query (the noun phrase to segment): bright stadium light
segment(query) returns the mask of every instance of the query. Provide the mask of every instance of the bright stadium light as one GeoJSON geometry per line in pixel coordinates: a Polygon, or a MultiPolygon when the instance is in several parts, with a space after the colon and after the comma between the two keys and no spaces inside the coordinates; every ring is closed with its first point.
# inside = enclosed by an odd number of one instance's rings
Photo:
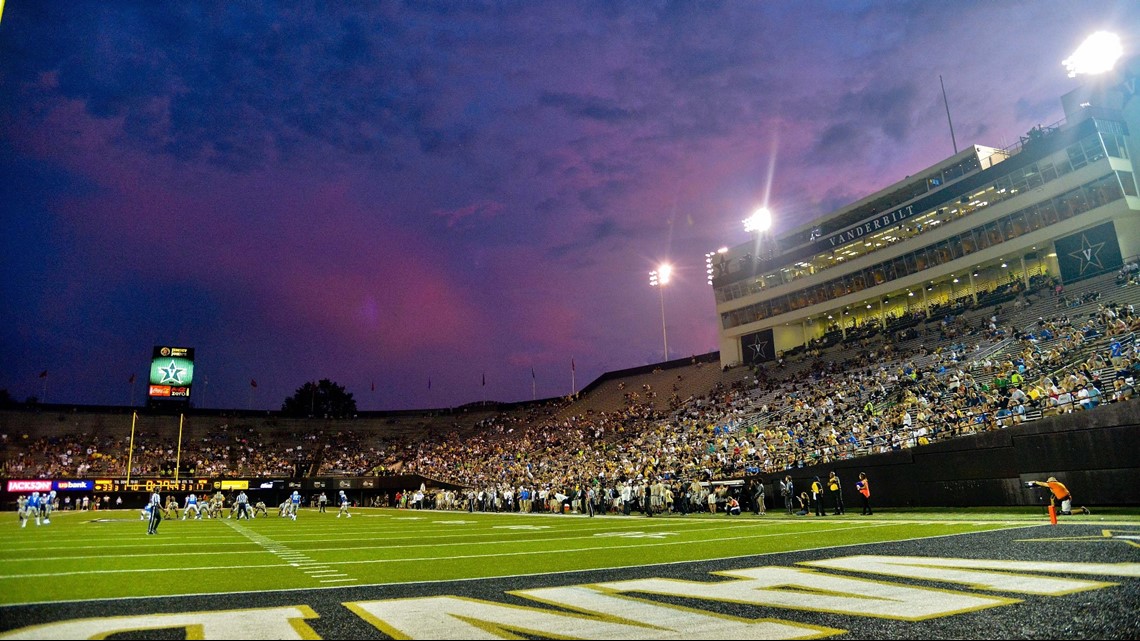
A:
{"type": "Polygon", "coordinates": [[[750,232],[763,233],[769,230],[772,224],[772,216],[770,211],[765,207],[760,207],[751,216],[743,221],[744,227],[746,232],[750,232]]]}
{"type": "Polygon", "coordinates": [[[1070,78],[1079,75],[1096,75],[1112,70],[1116,62],[1123,54],[1123,48],[1118,35],[1104,31],[1099,31],[1089,36],[1074,52],[1071,56],[1062,62],[1066,69],[1070,78]]]}
{"type": "Polygon", "coordinates": [[[673,269],[671,265],[666,262],[658,266],[658,269],[650,272],[650,286],[658,288],[660,298],[664,353],[664,361],[668,361],[668,356],[667,337],[663,294],[664,288],[670,281],[671,274],[673,269]]]}
{"type": "MultiPolygon", "coordinates": [[[[722,247],[714,251],[708,252],[705,254],[705,258],[707,281],[708,285],[712,286],[713,284],[715,271],[713,260],[716,256],[725,254],[729,251],[727,247],[722,247]]],[[[723,263],[724,259],[722,256],[721,260],[723,263]]]]}

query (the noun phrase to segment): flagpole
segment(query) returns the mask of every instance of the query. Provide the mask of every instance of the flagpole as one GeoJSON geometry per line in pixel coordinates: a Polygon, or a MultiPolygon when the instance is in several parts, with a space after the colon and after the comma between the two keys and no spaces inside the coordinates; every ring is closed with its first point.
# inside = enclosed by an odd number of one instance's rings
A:
{"type": "Polygon", "coordinates": [[[957,154],[958,150],[955,137],[947,97],[942,75],[940,73],[939,77],[943,95],[946,112],[954,150],[955,154],[957,154]]]}
{"type": "Polygon", "coordinates": [[[135,431],[137,419],[137,412],[132,412],[132,421],[130,441],[128,459],[128,463],[126,473],[126,483],[130,485],[131,470],[133,462],[133,446],[135,435],[135,431]]]}
{"type": "Polygon", "coordinates": [[[532,401],[536,399],[536,383],[535,376],[533,368],[532,369],[532,401]]]}
{"type": "Polygon", "coordinates": [[[184,420],[184,414],[180,414],[180,421],[178,441],[176,458],[175,479],[176,483],[179,479],[180,465],[180,454],[184,420]]]}
{"type": "Polygon", "coordinates": [[[575,366],[573,358],[572,359],[572,396],[576,396],[576,375],[575,366]]]}

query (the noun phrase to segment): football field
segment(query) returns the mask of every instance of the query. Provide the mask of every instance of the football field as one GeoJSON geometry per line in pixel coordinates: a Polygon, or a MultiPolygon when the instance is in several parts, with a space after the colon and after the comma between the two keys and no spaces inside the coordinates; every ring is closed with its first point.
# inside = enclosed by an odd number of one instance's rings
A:
{"type": "Polygon", "coordinates": [[[357,510],[352,518],[337,518],[335,510],[322,513],[305,508],[295,521],[274,515],[255,519],[163,520],[156,536],[146,536],[147,523],[134,511],[55,513],[51,525],[3,528],[0,537],[0,604],[69,600],[316,588],[340,585],[456,580],[668,563],[945,535],[1025,525],[1025,520],[925,520],[853,515],[819,517],[697,515],[660,517],[626,516],[535,515],[371,509],[357,510]]]}
{"type": "MultiPolygon", "coordinates": [[[[15,516],[0,532],[0,638],[102,638],[121,630],[185,629],[171,638],[520,638],[650,638],[633,621],[648,602],[614,595],[636,583],[638,592],[682,591],[673,597],[712,599],[721,605],[677,610],[657,602],[643,615],[651,622],[660,610],[695,618],[693,623],[674,622],[675,636],[694,638],[692,625],[709,632],[799,638],[830,636],[859,630],[851,615],[915,623],[949,616],[960,624],[995,606],[1055,607],[1023,603],[1021,592],[1061,596],[1092,590],[1134,613],[1108,621],[1118,627],[1085,629],[1080,633],[1114,637],[1135,627],[1135,596],[1140,590],[1140,518],[1132,514],[1069,518],[1052,528],[1040,510],[912,512],[812,517],[742,515],[630,516],[532,515],[375,509],[354,510],[351,520],[305,508],[295,521],[274,515],[253,520],[164,520],[153,537],[135,510],[56,513],[50,525],[17,527],[15,516]],[[722,598],[706,588],[683,595],[689,581],[707,582],[717,575],[757,578],[760,572],[785,572],[762,591],[722,598]],[[1034,585],[1041,578],[1027,575],[1010,584],[1009,571],[1081,574],[1081,580],[1034,585]],[[590,617],[536,609],[513,602],[524,598],[589,610],[590,617]],[[1055,563],[1066,546],[1088,562],[1085,567],[1055,563]],[[946,581],[1001,594],[964,595],[946,590],[946,581]],[[835,571],[891,575],[890,583],[835,575],[835,571]],[[764,594],[763,609],[737,614],[733,609],[764,594]],[[771,627],[734,633],[722,625],[743,623],[771,627]],[[538,619],[503,624],[521,611],[538,619]],[[836,600],[829,607],[811,607],[816,598],[836,600]],[[879,615],[868,605],[877,599],[886,605],[879,615]]],[[[938,630],[878,629],[861,634],[884,638],[937,638],[938,630]]],[[[1025,624],[1015,634],[1050,639],[1051,628],[1025,624]]],[[[940,634],[973,636],[953,626],[940,634]]]]}

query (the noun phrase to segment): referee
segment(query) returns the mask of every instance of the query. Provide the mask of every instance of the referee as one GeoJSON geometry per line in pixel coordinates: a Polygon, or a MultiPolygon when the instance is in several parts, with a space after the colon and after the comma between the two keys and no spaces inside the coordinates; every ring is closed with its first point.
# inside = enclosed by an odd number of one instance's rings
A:
{"type": "Polygon", "coordinates": [[[150,519],[148,525],[148,535],[153,535],[157,534],[157,527],[162,519],[161,512],[162,512],[161,497],[159,493],[155,490],[150,499],[150,519]]]}

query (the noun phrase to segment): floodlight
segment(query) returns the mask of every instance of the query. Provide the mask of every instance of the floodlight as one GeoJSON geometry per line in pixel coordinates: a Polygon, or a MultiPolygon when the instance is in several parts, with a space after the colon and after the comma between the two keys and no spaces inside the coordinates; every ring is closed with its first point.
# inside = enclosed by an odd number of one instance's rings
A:
{"type": "Polygon", "coordinates": [[[751,216],[743,221],[746,232],[752,232],[763,233],[770,229],[772,222],[772,216],[770,211],[765,207],[761,207],[754,212],[751,216]]]}
{"type": "Polygon", "coordinates": [[[1074,77],[1079,74],[1088,75],[1094,75],[1104,73],[1112,70],[1116,62],[1123,54],[1123,48],[1118,35],[1104,31],[1098,31],[1089,36],[1074,52],[1070,57],[1062,61],[1070,77],[1074,77]]]}

